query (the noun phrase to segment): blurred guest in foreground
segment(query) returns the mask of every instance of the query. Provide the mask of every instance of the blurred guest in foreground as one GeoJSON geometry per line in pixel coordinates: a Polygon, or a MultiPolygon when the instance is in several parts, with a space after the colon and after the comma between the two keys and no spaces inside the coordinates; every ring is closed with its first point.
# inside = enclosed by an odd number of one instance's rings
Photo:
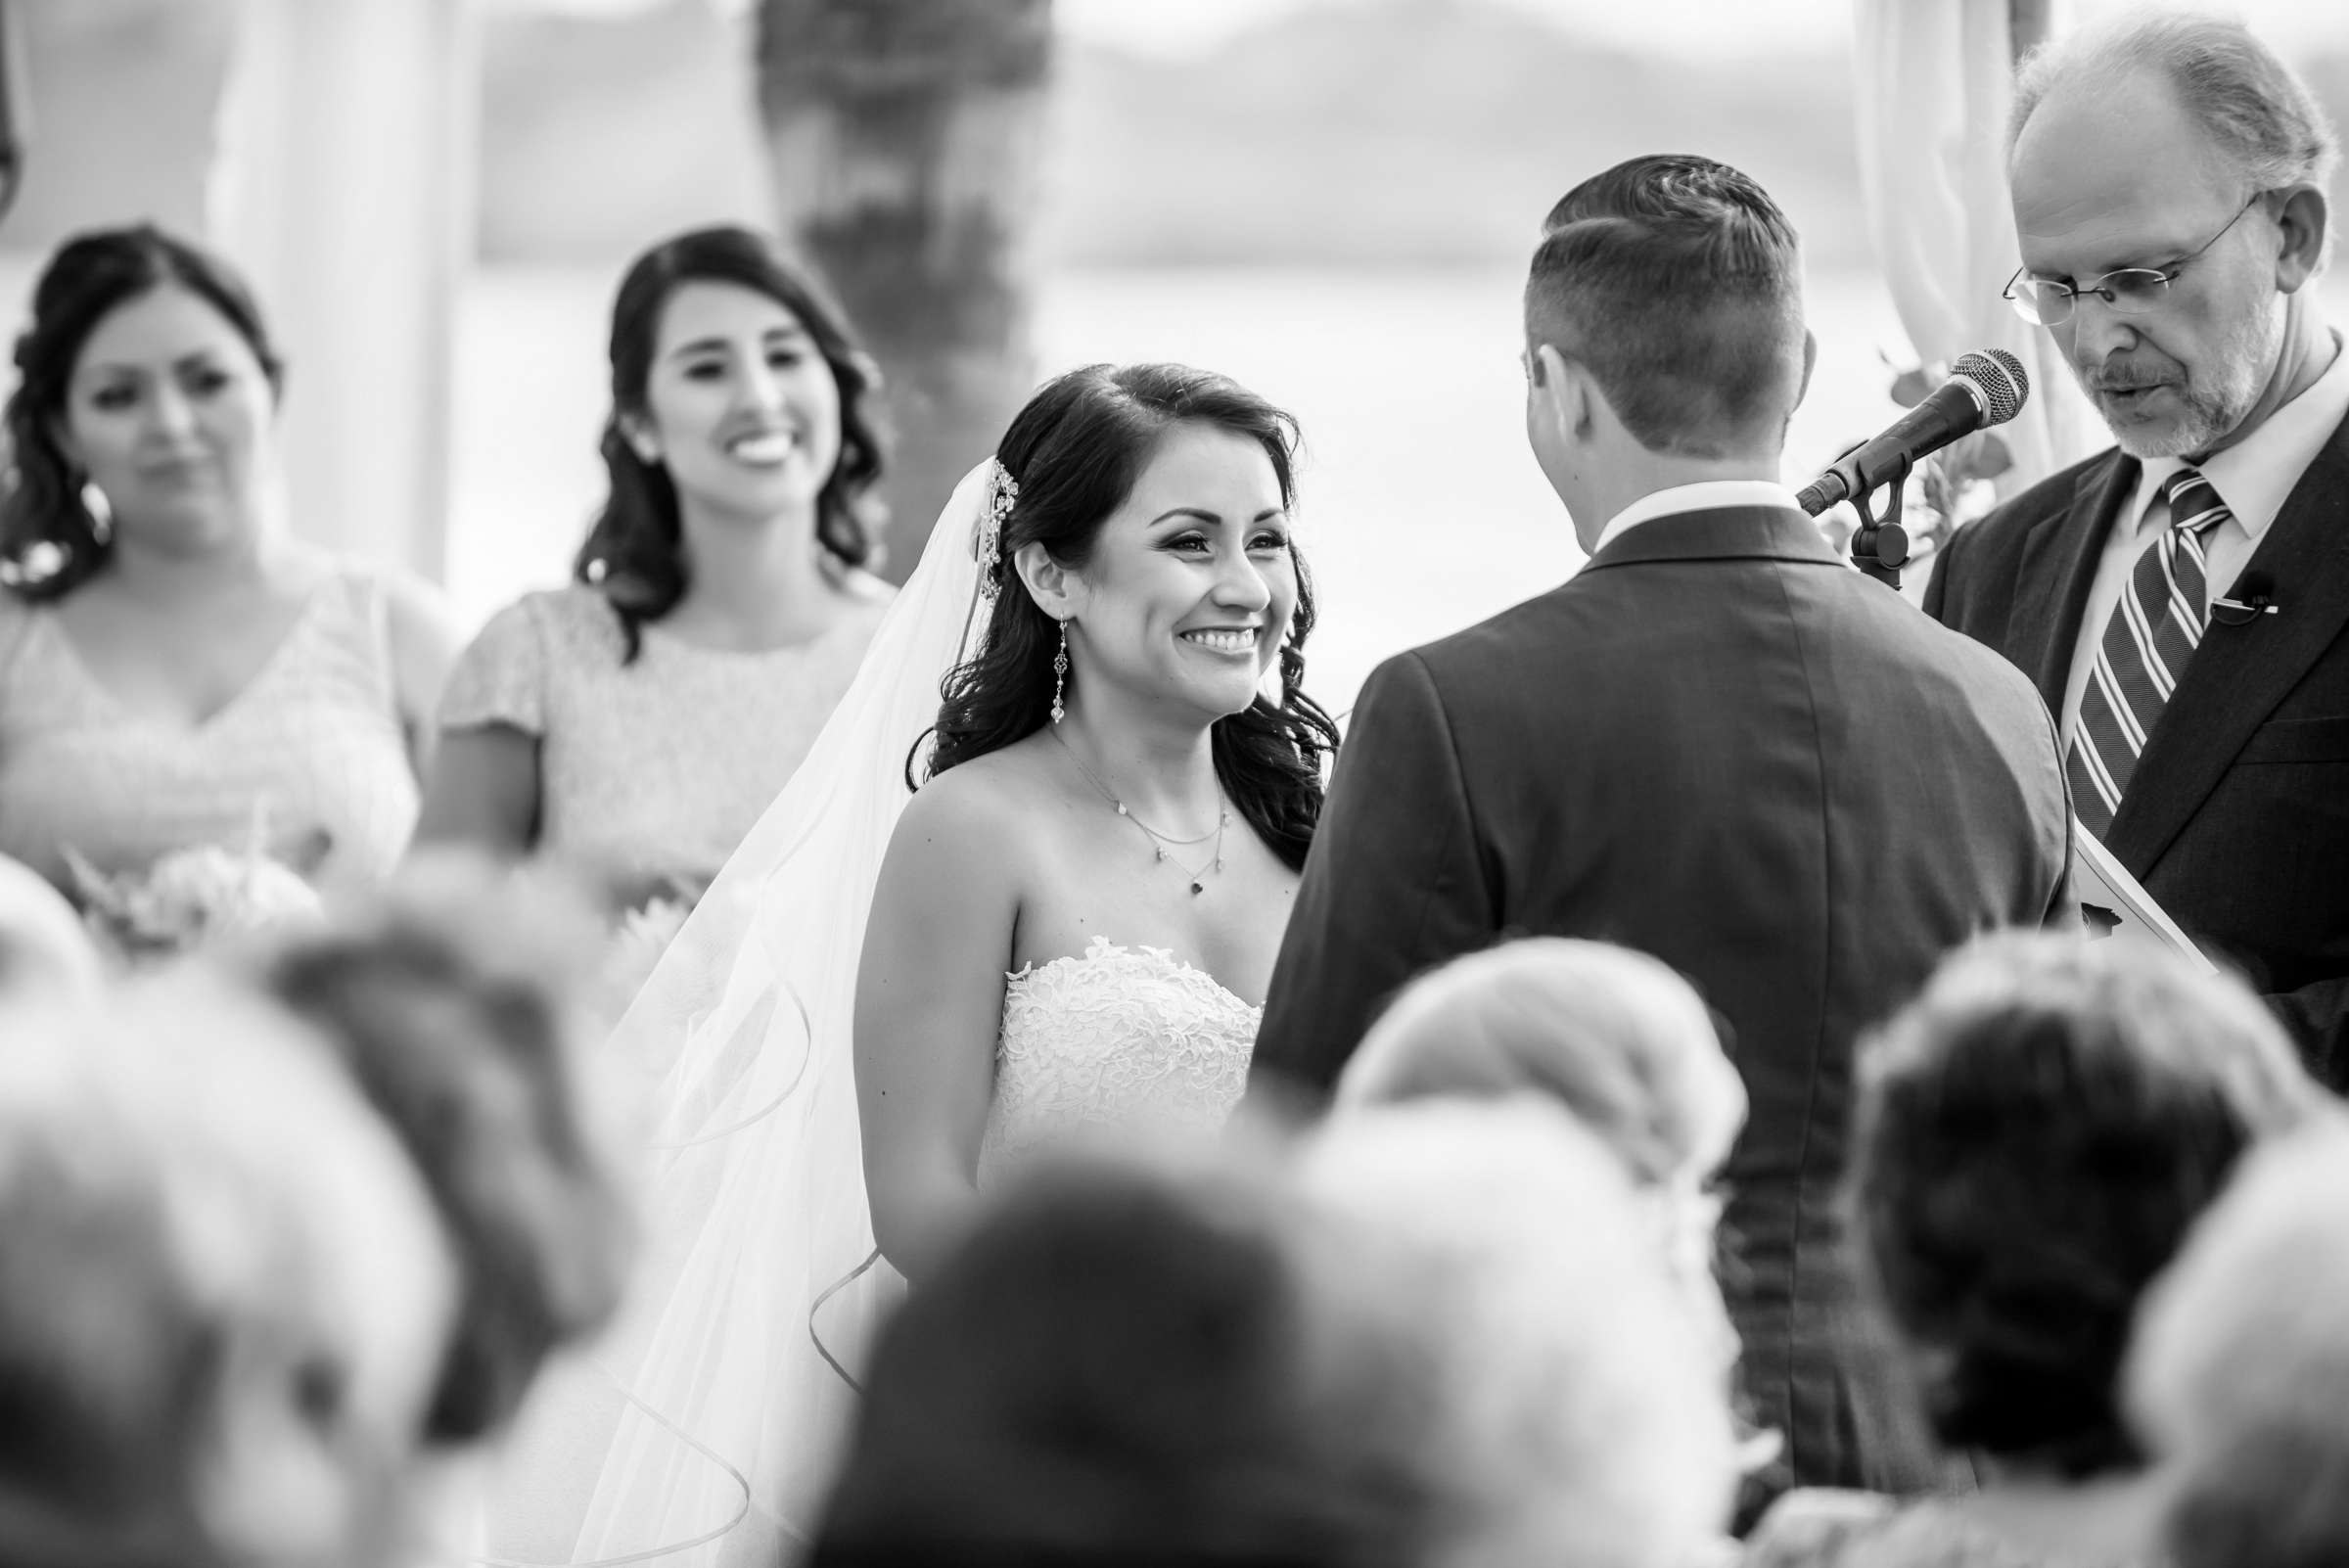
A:
{"type": "Polygon", "coordinates": [[[95,996],[101,983],[100,956],[70,904],[45,880],[15,859],[0,854],[0,1004],[62,1003],[95,996]]]}
{"type": "Polygon", "coordinates": [[[885,1331],[853,1446],[821,1530],[817,1563],[1114,1563],[1469,1564],[1556,1561],[1595,1568],[1687,1568],[1719,1540],[1733,1484],[1728,1416],[1639,1225],[1627,1181],[1608,1154],[1553,1107],[1391,1106],[1334,1123],[1302,1151],[1294,1175],[1233,1166],[1185,1174],[1136,1165],[1039,1165],[959,1244],[885,1331]]]}
{"type": "Polygon", "coordinates": [[[634,1250],[626,1176],[584,1044],[597,1022],[586,1007],[603,934],[591,912],[551,877],[522,879],[473,857],[440,855],[412,865],[374,910],[288,946],[268,968],[268,988],[332,1042],[413,1159],[433,1196],[458,1268],[459,1304],[423,1432],[428,1458],[438,1459],[439,1545],[452,1560],[480,1553],[478,1470],[510,1425],[540,1367],[556,1350],[600,1328],[618,1309],[634,1250]]]}
{"type": "Polygon", "coordinates": [[[2349,1299],[2349,1130],[2331,1121],[2254,1154],[2189,1239],[2174,1268],[2149,1291],[2126,1372],[2131,1407],[2164,1470],[2163,1559],[2174,1568],[2324,1568],[2349,1561],[2349,1336],[2340,1306],[2349,1299]]]}
{"type": "MultiPolygon", "coordinates": [[[[1430,1097],[1496,1098],[1527,1093],[1561,1103],[1620,1158],[1644,1203],[1672,1272],[1702,1321],[1715,1326],[1724,1375],[1732,1372],[1739,1348],[1713,1270],[1719,1202],[1708,1185],[1744,1122],[1745,1087],[1724,1053],[1711,1016],[1688,983],[1655,958],[1611,944],[1565,938],[1530,938],[1453,960],[1409,985],[1376,1022],[1339,1079],[1335,1094],[1337,1110],[1430,1097]]],[[[1757,1460],[1774,1452],[1776,1439],[1768,1436],[1751,1450],[1757,1460]]]]}
{"type": "Polygon", "coordinates": [[[2157,1497],[2120,1415],[2118,1375],[2138,1300],[2254,1142],[2302,1124],[2321,1100],[2279,1024],[2237,981],[2192,972],[2173,956],[2118,941],[2008,935],[1961,950],[1865,1048],[1850,1188],[1860,1259],[1895,1333],[1934,1432],[1947,1450],[1974,1460],[1979,1493],[1908,1502],[1851,1493],[1797,1493],[1783,1499],[1754,1534],[1748,1562],[1867,1568],[1976,1565],[2115,1568],[2152,1560],[2157,1497]]]}
{"type": "Polygon", "coordinates": [[[1527,1091],[1559,1100],[1618,1154],[1636,1183],[1696,1192],[1725,1158],[1746,1114],[1745,1088],[1725,1054],[1711,1016],[1688,983],[1657,959],[1611,944],[1570,938],[1531,938],[1455,959],[1407,986],[1373,1025],[1337,1083],[1340,1105],[1384,1103],[1429,1096],[1497,1097],[1527,1091]]]}
{"type": "Polygon", "coordinates": [[[2315,1073],[2334,1087],[2349,1087],[2349,555],[2341,546],[2349,488],[2349,362],[2314,285],[2326,262],[2338,137],[2308,88],[2239,23],[2126,9],[2033,55],[2017,82],[2008,167],[2022,264],[2006,291],[2026,319],[2047,327],[2118,445],[2055,475],[1952,537],[1924,598],[1929,614],[2000,651],[2031,676],[2058,720],[2078,818],[2197,941],[2232,957],[2290,1026],[2315,1073]]]}
{"type": "Polygon", "coordinates": [[[14,471],[0,497],[0,845],[70,893],[69,851],[99,873],[134,881],[170,853],[202,849],[280,862],[325,889],[369,886],[396,864],[416,820],[423,751],[456,637],[438,599],[418,581],[338,558],[287,536],[275,424],[284,371],[253,298],[223,261],[151,225],[82,233],[58,250],[42,273],[14,357],[21,378],[4,413],[14,471]]]}
{"type": "Polygon", "coordinates": [[[405,1467],[445,1339],[454,1284],[428,1198],[410,1164],[314,1038],[274,1007],[192,972],[133,984],[96,1007],[12,1016],[0,1069],[0,1563],[214,1568],[374,1568],[403,1554],[405,1467]]]}
{"type": "Polygon", "coordinates": [[[816,284],[760,234],[723,226],[684,233],[639,256],[621,283],[610,331],[612,408],[600,441],[610,490],[577,557],[573,586],[530,594],[496,615],[463,656],[440,710],[442,743],[420,835],[561,860],[597,882],[621,910],[660,899],[690,905],[790,777],[849,685],[891,594],[867,568],[876,560],[874,485],[883,469],[875,366],[816,284]]]}

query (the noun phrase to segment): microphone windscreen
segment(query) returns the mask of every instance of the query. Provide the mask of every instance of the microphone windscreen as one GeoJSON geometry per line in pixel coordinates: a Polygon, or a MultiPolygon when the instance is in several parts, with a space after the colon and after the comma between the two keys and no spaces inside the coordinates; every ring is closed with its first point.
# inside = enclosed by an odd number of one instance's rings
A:
{"type": "Polygon", "coordinates": [[[2006,372],[2014,387],[2018,407],[2029,399],[2030,382],[2023,363],[2015,354],[2003,348],[1994,348],[1985,351],[1987,356],[2006,372]]]}
{"type": "Polygon", "coordinates": [[[2019,359],[2006,350],[1994,348],[1985,352],[1969,352],[1961,356],[1953,367],[1952,376],[1967,378],[1980,388],[1987,402],[1984,422],[1986,426],[2003,424],[2014,418],[2028,397],[2028,377],[2019,359]]]}

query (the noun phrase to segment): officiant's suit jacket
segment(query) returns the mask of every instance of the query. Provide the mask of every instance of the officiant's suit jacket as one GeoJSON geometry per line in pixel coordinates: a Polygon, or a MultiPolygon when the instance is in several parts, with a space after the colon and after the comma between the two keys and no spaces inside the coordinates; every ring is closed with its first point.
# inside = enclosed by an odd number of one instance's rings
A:
{"type": "Polygon", "coordinates": [[[1750,1099],[1750,1119],[1727,1166],[1725,1292],[1744,1344],[1742,1374],[1756,1419],[1786,1432],[1791,1474],[1799,1482],[1910,1489],[1929,1479],[1922,1455],[1888,1423],[1883,1395],[1842,1353],[1854,1303],[1834,1196],[1845,1161],[1855,1038],[1911,996],[1946,949],[1988,928],[2044,921],[2067,886],[2068,802],[2046,706],[2014,668],[1845,566],[1799,510],[1728,508],[1655,518],[1611,540],[1564,585],[1461,633],[1386,661],[1370,677],[1355,710],[1270,989],[1251,1087],[1269,1096],[1331,1084],[1372,1019],[1401,985],[1435,964],[1515,935],[1606,939],[1655,954],[1688,977],[1722,1019],[1750,1099]]]}
{"type": "MultiPolygon", "coordinates": [[[[2244,591],[2264,580],[2279,610],[2239,625],[2212,623],[2148,737],[2135,774],[2105,837],[2107,848],[2176,921],[2212,953],[2238,966],[2291,1027],[2313,1071],[2336,1089],[2349,1085],[2349,423],[2342,425],[2303,474],[2237,578],[2244,591]]],[[[2004,654],[2032,677],[2051,709],[2059,711],[2098,558],[2116,515],[2131,499],[2141,472],[2138,462],[2111,449],[2058,474],[1955,534],[1927,586],[1927,612],[2004,654]]]]}

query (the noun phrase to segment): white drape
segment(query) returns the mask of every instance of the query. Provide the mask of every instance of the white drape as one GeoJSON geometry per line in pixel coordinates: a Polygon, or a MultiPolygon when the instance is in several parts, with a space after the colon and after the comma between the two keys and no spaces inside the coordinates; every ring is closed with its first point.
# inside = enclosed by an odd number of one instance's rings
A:
{"type": "Polygon", "coordinates": [[[1921,364],[1946,366],[1965,351],[2003,346],[2020,357],[2031,378],[2031,395],[2022,413],[2001,432],[2014,466],[1994,483],[2003,499],[2106,444],[2106,434],[2075,385],[2048,332],[2021,322],[2000,293],[2019,263],[2005,174],[2004,128],[2013,93],[2008,0],[1854,0],[1857,140],[1861,182],[1877,257],[1901,320],[1921,364]]]}

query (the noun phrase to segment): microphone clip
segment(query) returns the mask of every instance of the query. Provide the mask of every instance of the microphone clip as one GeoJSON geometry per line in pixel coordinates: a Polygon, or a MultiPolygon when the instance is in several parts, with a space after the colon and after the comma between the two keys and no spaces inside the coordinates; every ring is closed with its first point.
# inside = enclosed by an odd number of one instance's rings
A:
{"type": "MultiPolygon", "coordinates": [[[[1903,458],[1893,472],[1878,482],[1878,489],[1855,486],[1846,498],[1860,518],[1860,526],[1852,535],[1849,548],[1852,561],[1861,572],[1898,591],[1901,584],[1901,568],[1910,558],[1910,538],[1901,521],[1907,481],[1914,464],[1912,459],[1903,458]],[[1871,496],[1879,492],[1887,496],[1881,517],[1871,509],[1871,496]]],[[[1838,464],[1852,459],[1849,452],[1838,464]]]]}
{"type": "Polygon", "coordinates": [[[2221,597],[2210,602],[2210,620],[2216,623],[2234,626],[2249,625],[2262,615],[2271,616],[2279,614],[2279,606],[2265,594],[2254,594],[2248,601],[2221,597]]]}

